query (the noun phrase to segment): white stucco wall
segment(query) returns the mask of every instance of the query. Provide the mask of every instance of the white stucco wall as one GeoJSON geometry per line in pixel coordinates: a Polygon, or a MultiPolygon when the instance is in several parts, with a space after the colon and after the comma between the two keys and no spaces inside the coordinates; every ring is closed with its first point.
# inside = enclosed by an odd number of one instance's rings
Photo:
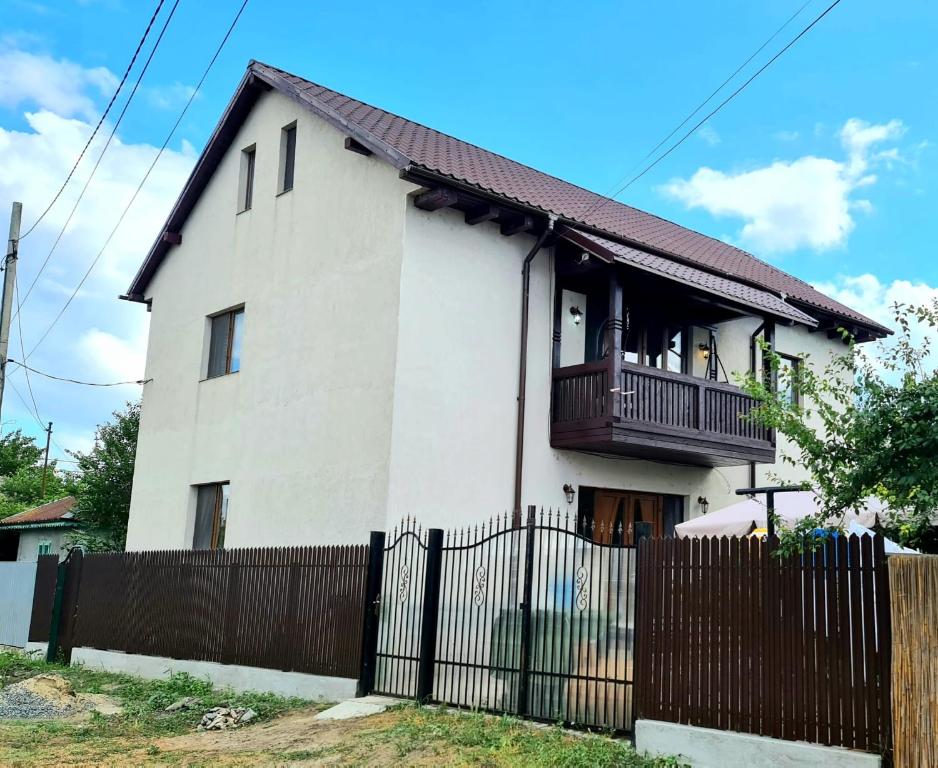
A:
{"type": "MultiPolygon", "coordinates": [[[[415,189],[383,161],[343,150],[343,135],[273,91],[252,110],[184,227],[182,244],[172,250],[149,287],[153,303],[141,426],[127,549],[188,548],[192,542],[196,483],[230,482],[227,547],[365,542],[370,529],[389,529],[404,515],[416,516],[424,526],[454,527],[511,510],[513,491],[522,258],[534,242],[531,236],[502,237],[496,224],[465,225],[462,214],[448,209],[430,213],[415,209],[407,195],[415,189]],[[207,315],[244,304],[245,327],[240,373],[200,382],[207,347],[207,315]],[[281,127],[297,120],[295,188],[276,196],[281,127]],[[253,209],[236,215],[241,148],[257,145],[253,209]]],[[[699,515],[698,496],[706,496],[714,510],[737,500],[735,489],[748,485],[748,466],[708,469],[554,450],[549,445],[553,302],[553,255],[549,248],[536,257],[532,269],[524,473],[521,503],[565,509],[564,483],[684,496],[687,515],[699,515]]],[[[728,372],[748,369],[749,335],[760,321],[749,317],[719,327],[719,353],[728,372]]],[[[778,350],[823,361],[840,345],[806,329],[778,327],[778,350]]],[[[760,466],[756,480],[764,483],[769,470],[760,466]]],[[[798,474],[779,466],[779,474],[794,479],[798,474]]]]}
{"type": "Polygon", "coordinates": [[[64,529],[50,529],[37,531],[29,530],[20,531],[17,555],[17,561],[36,561],[39,553],[38,549],[40,542],[50,542],[49,554],[55,554],[63,557],[65,553],[67,544],[69,531],[64,529]]]}
{"type": "Polygon", "coordinates": [[[191,547],[195,505],[194,483],[231,482],[226,547],[362,542],[370,529],[383,525],[387,490],[393,383],[406,186],[388,164],[343,149],[343,135],[278,93],[264,94],[245,122],[182,230],[183,242],[171,251],[148,289],[153,300],[146,374],[138,451],[127,543],[128,550],[191,547]],[[240,373],[200,382],[207,338],[205,316],[243,303],[246,309],[240,373]],[[298,121],[294,190],[276,196],[281,127],[298,121]],[[236,215],[240,149],[257,144],[253,209],[236,215]]]}

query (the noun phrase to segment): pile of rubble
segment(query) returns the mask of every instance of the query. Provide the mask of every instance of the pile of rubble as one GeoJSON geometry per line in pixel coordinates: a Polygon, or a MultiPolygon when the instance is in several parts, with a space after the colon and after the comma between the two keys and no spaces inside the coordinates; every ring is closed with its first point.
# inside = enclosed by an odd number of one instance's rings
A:
{"type": "Polygon", "coordinates": [[[0,719],[50,719],[68,717],[80,712],[94,708],[94,703],[88,697],[77,695],[68,681],[58,674],[40,674],[4,688],[0,693],[0,719]]]}
{"type": "MultiPolygon", "coordinates": [[[[198,726],[198,731],[213,731],[230,729],[248,723],[258,715],[253,709],[242,707],[217,706],[210,709],[203,715],[198,726]]],[[[165,708],[165,712],[173,712],[181,710],[198,709],[201,705],[201,700],[195,697],[183,697],[165,708]]]]}
{"type": "Polygon", "coordinates": [[[241,707],[214,707],[204,714],[198,727],[198,731],[209,731],[222,730],[239,727],[255,718],[257,714],[253,709],[241,707]]]}

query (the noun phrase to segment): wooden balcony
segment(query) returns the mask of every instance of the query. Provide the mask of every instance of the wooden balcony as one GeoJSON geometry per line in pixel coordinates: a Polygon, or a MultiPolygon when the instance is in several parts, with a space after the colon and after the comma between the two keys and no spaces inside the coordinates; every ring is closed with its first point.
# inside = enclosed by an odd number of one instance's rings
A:
{"type": "Polygon", "coordinates": [[[750,462],[771,463],[775,461],[775,443],[772,431],[745,418],[755,403],[751,398],[732,385],[623,362],[617,372],[605,361],[553,369],[551,446],[559,448],[704,466],[733,466],[750,462]]]}

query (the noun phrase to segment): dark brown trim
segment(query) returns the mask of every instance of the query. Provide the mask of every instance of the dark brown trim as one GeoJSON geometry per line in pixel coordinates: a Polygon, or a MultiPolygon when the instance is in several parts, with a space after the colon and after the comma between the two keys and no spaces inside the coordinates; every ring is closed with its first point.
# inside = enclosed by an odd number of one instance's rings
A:
{"type": "Polygon", "coordinates": [[[162,241],[171,245],[180,245],[182,242],[182,237],[181,233],[177,232],[172,232],[167,230],[162,233],[162,241]]]}
{"type": "Polygon", "coordinates": [[[457,202],[457,195],[455,191],[446,187],[440,187],[417,194],[414,200],[414,205],[419,209],[432,212],[452,205],[457,202]]]}
{"type": "Polygon", "coordinates": [[[370,149],[355,139],[349,136],[344,139],[344,149],[355,152],[364,156],[370,156],[374,154],[370,149]]]}

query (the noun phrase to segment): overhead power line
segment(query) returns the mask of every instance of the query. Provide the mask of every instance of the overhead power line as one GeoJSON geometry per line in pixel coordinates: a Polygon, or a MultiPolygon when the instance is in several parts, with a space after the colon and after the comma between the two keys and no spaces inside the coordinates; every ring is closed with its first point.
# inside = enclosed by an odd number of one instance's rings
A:
{"type": "Polygon", "coordinates": [[[49,212],[64,191],[98,132],[120,93],[141,51],[165,0],[159,0],[143,34],[119,83],[86,143],[62,184],[49,203],[40,215],[19,239],[22,240],[30,234],[49,212]]]}
{"type": "Polygon", "coordinates": [[[23,356],[26,361],[43,342],[58,322],[82,287],[111,241],[172,138],[211,70],[238,22],[249,0],[243,0],[235,16],[209,62],[196,86],[147,170],[104,243],[88,267],[78,284],[57,314],[27,355],[23,356]]]}
{"type": "MultiPolygon", "coordinates": [[[[807,0],[790,16],[747,58],[703,100],[676,126],[624,174],[623,178],[612,187],[605,197],[609,197],[615,189],[629,177],[637,168],[651,157],[695,115],[721,91],[798,16],[814,0],[807,0]]],[[[586,217],[590,212],[590,208],[581,216],[586,217]]]]}
{"type": "Polygon", "coordinates": [[[98,382],[91,382],[53,375],[33,368],[9,357],[7,362],[18,366],[24,370],[49,379],[81,385],[96,387],[109,387],[136,384],[141,385],[147,383],[153,379],[144,379],[102,383],[98,382]]]}
{"type": "Polygon", "coordinates": [[[180,0],[175,1],[148,56],[122,109],[96,161],[69,214],[58,233],[49,251],[17,308],[17,314],[21,307],[25,303],[50,260],[66,231],[97,171],[149,67],[179,4],[180,0]]]}
{"type": "Polygon", "coordinates": [[[594,213],[620,194],[645,175],[667,157],[698,129],[738,95],[761,74],[803,37],[839,4],[843,0],[836,0],[817,16],[780,50],[727,97],[683,135],[664,152],[642,170],[623,184],[610,196],[588,210],[594,213]]]}
{"type": "MultiPolygon", "coordinates": [[[[29,370],[24,368],[24,374],[29,394],[36,416],[41,420],[38,407],[29,377],[29,370]]],[[[21,316],[17,313],[17,318],[18,336],[21,355],[25,354],[23,338],[21,316]]],[[[17,305],[19,305],[18,294],[18,279],[14,284],[14,293],[17,305]]]]}

